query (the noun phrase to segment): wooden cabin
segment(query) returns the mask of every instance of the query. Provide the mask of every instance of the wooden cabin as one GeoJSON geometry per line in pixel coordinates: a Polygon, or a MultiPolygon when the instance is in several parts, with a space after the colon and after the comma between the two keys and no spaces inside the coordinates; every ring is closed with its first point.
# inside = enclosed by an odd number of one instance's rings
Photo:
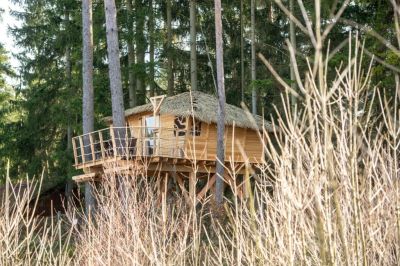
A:
{"type": "MultiPolygon", "coordinates": [[[[104,165],[110,162],[119,162],[120,171],[125,171],[142,164],[146,164],[146,174],[163,176],[167,175],[180,176],[182,182],[187,178],[196,180],[196,175],[193,171],[194,165],[200,174],[209,174],[209,180],[215,183],[215,166],[217,150],[217,111],[218,101],[215,96],[196,91],[183,93],[171,97],[157,96],[150,99],[150,103],[132,108],[125,111],[126,127],[122,128],[113,127],[111,118],[105,118],[110,127],[73,138],[73,145],[76,169],[84,169],[85,174],[74,177],[74,181],[81,182],[100,177],[105,173],[104,165]]],[[[243,173],[245,163],[251,166],[263,161],[263,146],[260,140],[265,131],[271,131],[272,127],[261,116],[254,116],[235,106],[227,104],[225,108],[226,112],[225,125],[225,164],[235,168],[236,173],[243,173]]]]}

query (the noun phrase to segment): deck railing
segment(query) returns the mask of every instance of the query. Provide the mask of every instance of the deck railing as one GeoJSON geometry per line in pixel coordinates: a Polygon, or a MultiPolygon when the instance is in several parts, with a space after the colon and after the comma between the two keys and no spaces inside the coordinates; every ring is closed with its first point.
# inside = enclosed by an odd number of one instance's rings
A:
{"type": "Polygon", "coordinates": [[[115,158],[126,159],[133,159],[139,157],[163,156],[167,157],[182,158],[184,155],[184,137],[178,135],[174,128],[152,127],[111,127],[74,137],[72,140],[75,162],[75,167],[91,164],[101,163],[103,161],[115,158]]]}

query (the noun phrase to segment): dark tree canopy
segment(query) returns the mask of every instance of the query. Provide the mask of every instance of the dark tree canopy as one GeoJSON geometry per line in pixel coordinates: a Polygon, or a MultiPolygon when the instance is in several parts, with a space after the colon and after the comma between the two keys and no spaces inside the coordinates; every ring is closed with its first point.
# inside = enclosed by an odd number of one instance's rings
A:
{"type": "MultiPolygon", "coordinates": [[[[82,133],[82,34],[81,1],[59,0],[11,0],[21,8],[12,14],[21,22],[20,26],[10,30],[17,46],[23,51],[16,56],[21,66],[16,75],[20,77],[20,86],[12,88],[6,84],[5,75],[14,75],[7,62],[7,53],[0,44],[0,167],[4,169],[6,158],[10,160],[14,177],[28,176],[37,176],[43,171],[47,176],[58,177],[62,180],[72,175],[72,155],[68,148],[68,127],[74,136],[82,133]],[[68,64],[66,59],[67,49],[69,54],[68,64]],[[66,70],[70,66],[70,77],[66,70]]],[[[167,1],[153,0],[151,6],[145,1],[116,0],[122,83],[125,107],[130,105],[130,93],[137,104],[147,103],[150,95],[167,94],[169,68],[172,72],[173,80],[172,94],[188,91],[191,87],[190,14],[189,0],[169,0],[171,5],[171,44],[168,44],[167,13],[167,1]]],[[[256,63],[256,80],[250,82],[251,35],[250,1],[243,1],[243,37],[241,33],[240,0],[222,1],[222,13],[224,62],[226,97],[228,103],[239,105],[242,99],[241,60],[241,36],[244,41],[244,98],[246,105],[251,106],[251,93],[253,88],[257,89],[258,113],[273,117],[275,105],[279,112],[282,88],[258,59],[256,63]]],[[[387,14],[393,10],[389,1],[369,0],[351,1],[341,17],[358,23],[350,25],[343,19],[336,24],[329,36],[329,50],[333,50],[349,37],[350,30],[364,38],[366,49],[394,67],[399,67],[399,57],[359,25],[366,25],[380,34],[392,44],[396,44],[393,16],[387,14]]],[[[290,59],[285,40],[289,38],[289,19],[273,1],[256,1],[255,24],[256,51],[263,54],[274,66],[278,73],[290,83],[290,59]]],[[[198,90],[216,95],[216,89],[214,5],[213,1],[196,1],[196,28],[197,86],[198,90]]],[[[109,88],[107,48],[104,7],[103,1],[93,1],[94,83],[95,129],[102,126],[102,117],[111,115],[111,96],[109,88]]],[[[297,53],[298,66],[302,70],[307,71],[307,58],[312,60],[313,52],[308,36],[296,27],[297,53]]],[[[372,78],[392,94],[395,86],[393,71],[374,61],[372,78]]],[[[344,1],[323,1],[322,11],[323,27],[331,22],[330,14],[338,9],[344,1]],[[336,7],[330,2],[337,2],[336,7]]],[[[329,67],[335,76],[335,69],[348,55],[346,45],[332,57],[329,67]]],[[[307,0],[303,2],[311,20],[315,2],[307,0]]],[[[304,20],[295,0],[294,14],[303,24],[304,20]]],[[[364,64],[370,64],[367,56],[364,64]]]]}

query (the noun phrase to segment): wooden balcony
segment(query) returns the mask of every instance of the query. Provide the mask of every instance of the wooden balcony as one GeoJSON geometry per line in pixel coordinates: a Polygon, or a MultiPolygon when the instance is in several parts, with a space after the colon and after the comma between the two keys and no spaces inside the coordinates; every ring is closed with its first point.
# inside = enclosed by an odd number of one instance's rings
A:
{"type": "Polygon", "coordinates": [[[136,127],[131,126],[127,127],[112,127],[103,129],[72,138],[75,166],[78,170],[86,167],[91,167],[115,160],[135,160],[139,158],[164,157],[171,158],[184,158],[185,137],[178,133],[175,128],[151,127],[136,127]]]}

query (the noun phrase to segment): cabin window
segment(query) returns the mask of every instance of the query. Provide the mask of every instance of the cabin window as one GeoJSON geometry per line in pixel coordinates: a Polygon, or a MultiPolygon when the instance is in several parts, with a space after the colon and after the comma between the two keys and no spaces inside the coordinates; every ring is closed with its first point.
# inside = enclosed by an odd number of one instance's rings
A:
{"type": "Polygon", "coordinates": [[[192,136],[200,136],[201,134],[201,121],[195,119],[191,129],[190,132],[192,136]]]}
{"type": "Polygon", "coordinates": [[[176,116],[174,120],[174,136],[185,136],[186,134],[186,117],[182,116],[176,116]]]}
{"type": "Polygon", "coordinates": [[[146,131],[145,133],[146,137],[153,137],[155,128],[156,126],[156,118],[153,116],[148,116],[146,117],[145,118],[145,127],[146,131]]]}
{"type": "Polygon", "coordinates": [[[144,154],[146,155],[150,155],[154,154],[156,147],[156,142],[158,137],[160,122],[160,117],[158,116],[143,116],[142,122],[144,133],[143,144],[144,154]]]}

